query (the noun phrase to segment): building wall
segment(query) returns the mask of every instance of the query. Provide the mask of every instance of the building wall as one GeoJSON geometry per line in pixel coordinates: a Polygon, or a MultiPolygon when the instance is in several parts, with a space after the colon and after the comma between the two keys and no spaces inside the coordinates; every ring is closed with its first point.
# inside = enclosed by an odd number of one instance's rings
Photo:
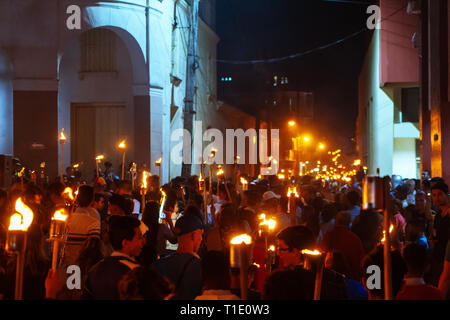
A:
{"type": "Polygon", "coordinates": [[[368,174],[374,175],[379,167],[381,176],[392,174],[393,142],[393,100],[386,92],[391,93],[389,89],[384,90],[379,87],[380,79],[380,57],[379,53],[380,37],[380,32],[376,29],[373,34],[372,40],[365,58],[358,82],[359,98],[359,107],[357,129],[357,142],[359,154],[364,163],[368,168],[368,174]]]}
{"type": "MultiPolygon", "coordinates": [[[[69,129],[68,105],[75,100],[80,102],[113,100],[125,102],[128,110],[127,117],[130,154],[147,164],[152,172],[158,171],[153,162],[162,157],[162,181],[167,183],[169,176],[170,137],[172,130],[183,126],[182,115],[185,94],[187,47],[188,42],[190,7],[186,0],[150,0],[149,17],[149,43],[147,47],[146,30],[147,22],[145,11],[146,0],[105,1],[81,0],[40,1],[36,0],[0,0],[0,46],[12,60],[14,87],[6,90],[6,81],[0,82],[0,106],[6,105],[14,94],[14,109],[22,113],[34,107],[49,134],[42,138],[34,139],[32,134],[14,145],[14,153],[20,149],[22,158],[31,158],[31,145],[35,142],[49,149],[40,149],[42,154],[51,158],[48,173],[53,176],[57,175],[59,151],[57,142],[58,132],[61,128],[69,129]],[[82,33],[94,28],[109,28],[123,41],[119,48],[119,59],[122,64],[119,78],[98,80],[90,79],[79,81],[76,77],[77,44],[82,33]],[[69,30],[66,26],[67,15],[66,10],[69,5],[79,5],[82,9],[82,30],[69,30]],[[171,73],[183,81],[174,91],[174,102],[179,108],[174,120],[169,119],[172,96],[171,73]],[[178,26],[173,33],[175,1],[178,26]],[[32,97],[36,96],[47,105],[45,109],[32,97]],[[134,146],[134,141],[139,141],[139,147],[134,146]],[[71,87],[71,93],[64,89],[71,87]],[[65,60],[73,62],[66,65],[65,60]]],[[[196,118],[204,121],[205,129],[216,115],[216,46],[219,40],[217,36],[209,26],[200,20],[198,38],[199,67],[197,71],[196,118]]],[[[70,141],[66,141],[64,149],[65,166],[70,163],[70,141]]],[[[203,14],[208,16],[208,23],[214,24],[211,14],[212,7],[203,7],[203,14]]],[[[12,144],[13,137],[11,133],[1,147],[8,150],[7,143],[12,144]]],[[[181,167],[171,169],[170,176],[181,174],[181,167]]],[[[32,122],[31,132],[36,133],[43,129],[32,122]]],[[[23,119],[15,117],[15,128],[22,124],[23,119]]],[[[2,120],[8,122],[8,113],[2,112],[2,120]]],[[[0,58],[0,70],[4,63],[0,58]]],[[[5,132],[12,129],[1,127],[5,132]]]]}
{"type": "Polygon", "coordinates": [[[381,17],[380,44],[380,83],[384,84],[389,83],[397,83],[418,82],[419,78],[418,69],[419,58],[417,49],[413,48],[412,38],[414,33],[418,31],[419,21],[418,15],[411,15],[407,13],[406,8],[408,0],[380,0],[381,17]]]}
{"type": "Polygon", "coordinates": [[[412,138],[394,138],[393,168],[393,173],[399,175],[403,178],[408,178],[417,179],[421,175],[417,172],[416,157],[416,139],[412,138]]]}

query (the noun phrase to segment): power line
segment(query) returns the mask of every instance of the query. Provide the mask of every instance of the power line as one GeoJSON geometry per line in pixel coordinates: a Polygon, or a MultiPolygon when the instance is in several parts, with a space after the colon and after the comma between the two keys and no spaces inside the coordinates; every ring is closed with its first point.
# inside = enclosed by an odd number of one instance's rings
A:
{"type": "MultiPolygon", "coordinates": [[[[252,60],[229,60],[217,59],[216,61],[219,63],[239,65],[249,64],[270,63],[275,63],[297,58],[302,56],[326,49],[344,42],[345,41],[355,37],[364,32],[370,29],[367,28],[363,28],[345,37],[325,45],[320,46],[303,52],[297,53],[282,57],[277,58],[273,58],[252,60]]],[[[407,4],[395,11],[387,17],[378,21],[380,23],[388,19],[407,7],[407,4]]]]}

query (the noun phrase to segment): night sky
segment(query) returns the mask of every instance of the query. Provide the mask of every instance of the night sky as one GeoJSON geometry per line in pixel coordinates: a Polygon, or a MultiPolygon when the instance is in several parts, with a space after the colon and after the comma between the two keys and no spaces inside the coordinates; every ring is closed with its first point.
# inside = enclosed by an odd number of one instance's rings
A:
{"type": "MultiPolygon", "coordinates": [[[[353,33],[366,28],[366,21],[369,16],[366,12],[367,7],[375,1],[349,1],[351,2],[327,0],[217,0],[217,32],[221,40],[218,46],[218,60],[248,60],[274,58],[286,56],[332,43],[353,33]]],[[[355,124],[357,116],[358,102],[357,82],[360,70],[367,48],[371,33],[368,29],[358,35],[338,45],[300,57],[277,63],[267,63],[238,65],[218,63],[218,76],[233,76],[232,90],[236,95],[263,90],[257,80],[270,78],[272,74],[278,72],[288,74],[291,88],[300,91],[313,91],[315,96],[315,127],[336,144],[341,144],[355,135],[355,124]]]]}

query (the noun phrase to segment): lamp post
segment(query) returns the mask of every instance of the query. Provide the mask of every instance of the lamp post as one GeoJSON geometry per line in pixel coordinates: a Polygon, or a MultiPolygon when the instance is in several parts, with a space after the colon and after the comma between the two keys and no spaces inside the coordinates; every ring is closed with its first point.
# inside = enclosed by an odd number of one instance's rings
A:
{"type": "Polygon", "coordinates": [[[230,241],[230,264],[231,268],[240,268],[240,280],[241,300],[248,300],[248,270],[251,258],[251,246],[252,240],[250,236],[246,234],[242,234],[235,237],[230,241]]]}
{"type": "Polygon", "coordinates": [[[126,148],[126,144],[125,140],[123,140],[119,143],[118,148],[123,151],[122,164],[122,168],[121,179],[124,180],[124,174],[125,158],[126,148]]]}
{"type": "Polygon", "coordinates": [[[63,127],[60,134],[59,141],[61,146],[60,167],[60,175],[61,183],[65,184],[64,183],[64,179],[63,174],[64,170],[63,163],[63,156],[64,152],[63,151],[63,147],[65,143],[66,139],[66,137],[64,133],[64,129],[63,127]]]}
{"type": "Polygon", "coordinates": [[[16,266],[15,295],[14,300],[22,300],[23,276],[23,272],[26,254],[27,234],[28,229],[33,220],[33,211],[27,206],[23,202],[19,197],[15,204],[15,212],[10,219],[10,223],[7,234],[6,250],[13,252],[17,255],[16,266]]]}

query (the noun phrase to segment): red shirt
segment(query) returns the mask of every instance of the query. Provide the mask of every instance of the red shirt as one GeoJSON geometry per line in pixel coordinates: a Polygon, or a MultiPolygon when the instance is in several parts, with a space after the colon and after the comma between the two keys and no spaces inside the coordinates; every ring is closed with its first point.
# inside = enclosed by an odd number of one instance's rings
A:
{"type": "Polygon", "coordinates": [[[359,280],[361,276],[361,261],[364,256],[364,250],[361,241],[357,235],[351,231],[346,227],[339,226],[335,226],[333,230],[326,233],[324,237],[320,246],[326,251],[338,251],[342,253],[346,258],[350,268],[348,277],[355,280],[359,280]]]}
{"type": "Polygon", "coordinates": [[[416,285],[403,285],[402,289],[398,293],[396,299],[399,300],[445,300],[444,294],[437,288],[430,285],[424,284],[418,284],[416,285]]]}

